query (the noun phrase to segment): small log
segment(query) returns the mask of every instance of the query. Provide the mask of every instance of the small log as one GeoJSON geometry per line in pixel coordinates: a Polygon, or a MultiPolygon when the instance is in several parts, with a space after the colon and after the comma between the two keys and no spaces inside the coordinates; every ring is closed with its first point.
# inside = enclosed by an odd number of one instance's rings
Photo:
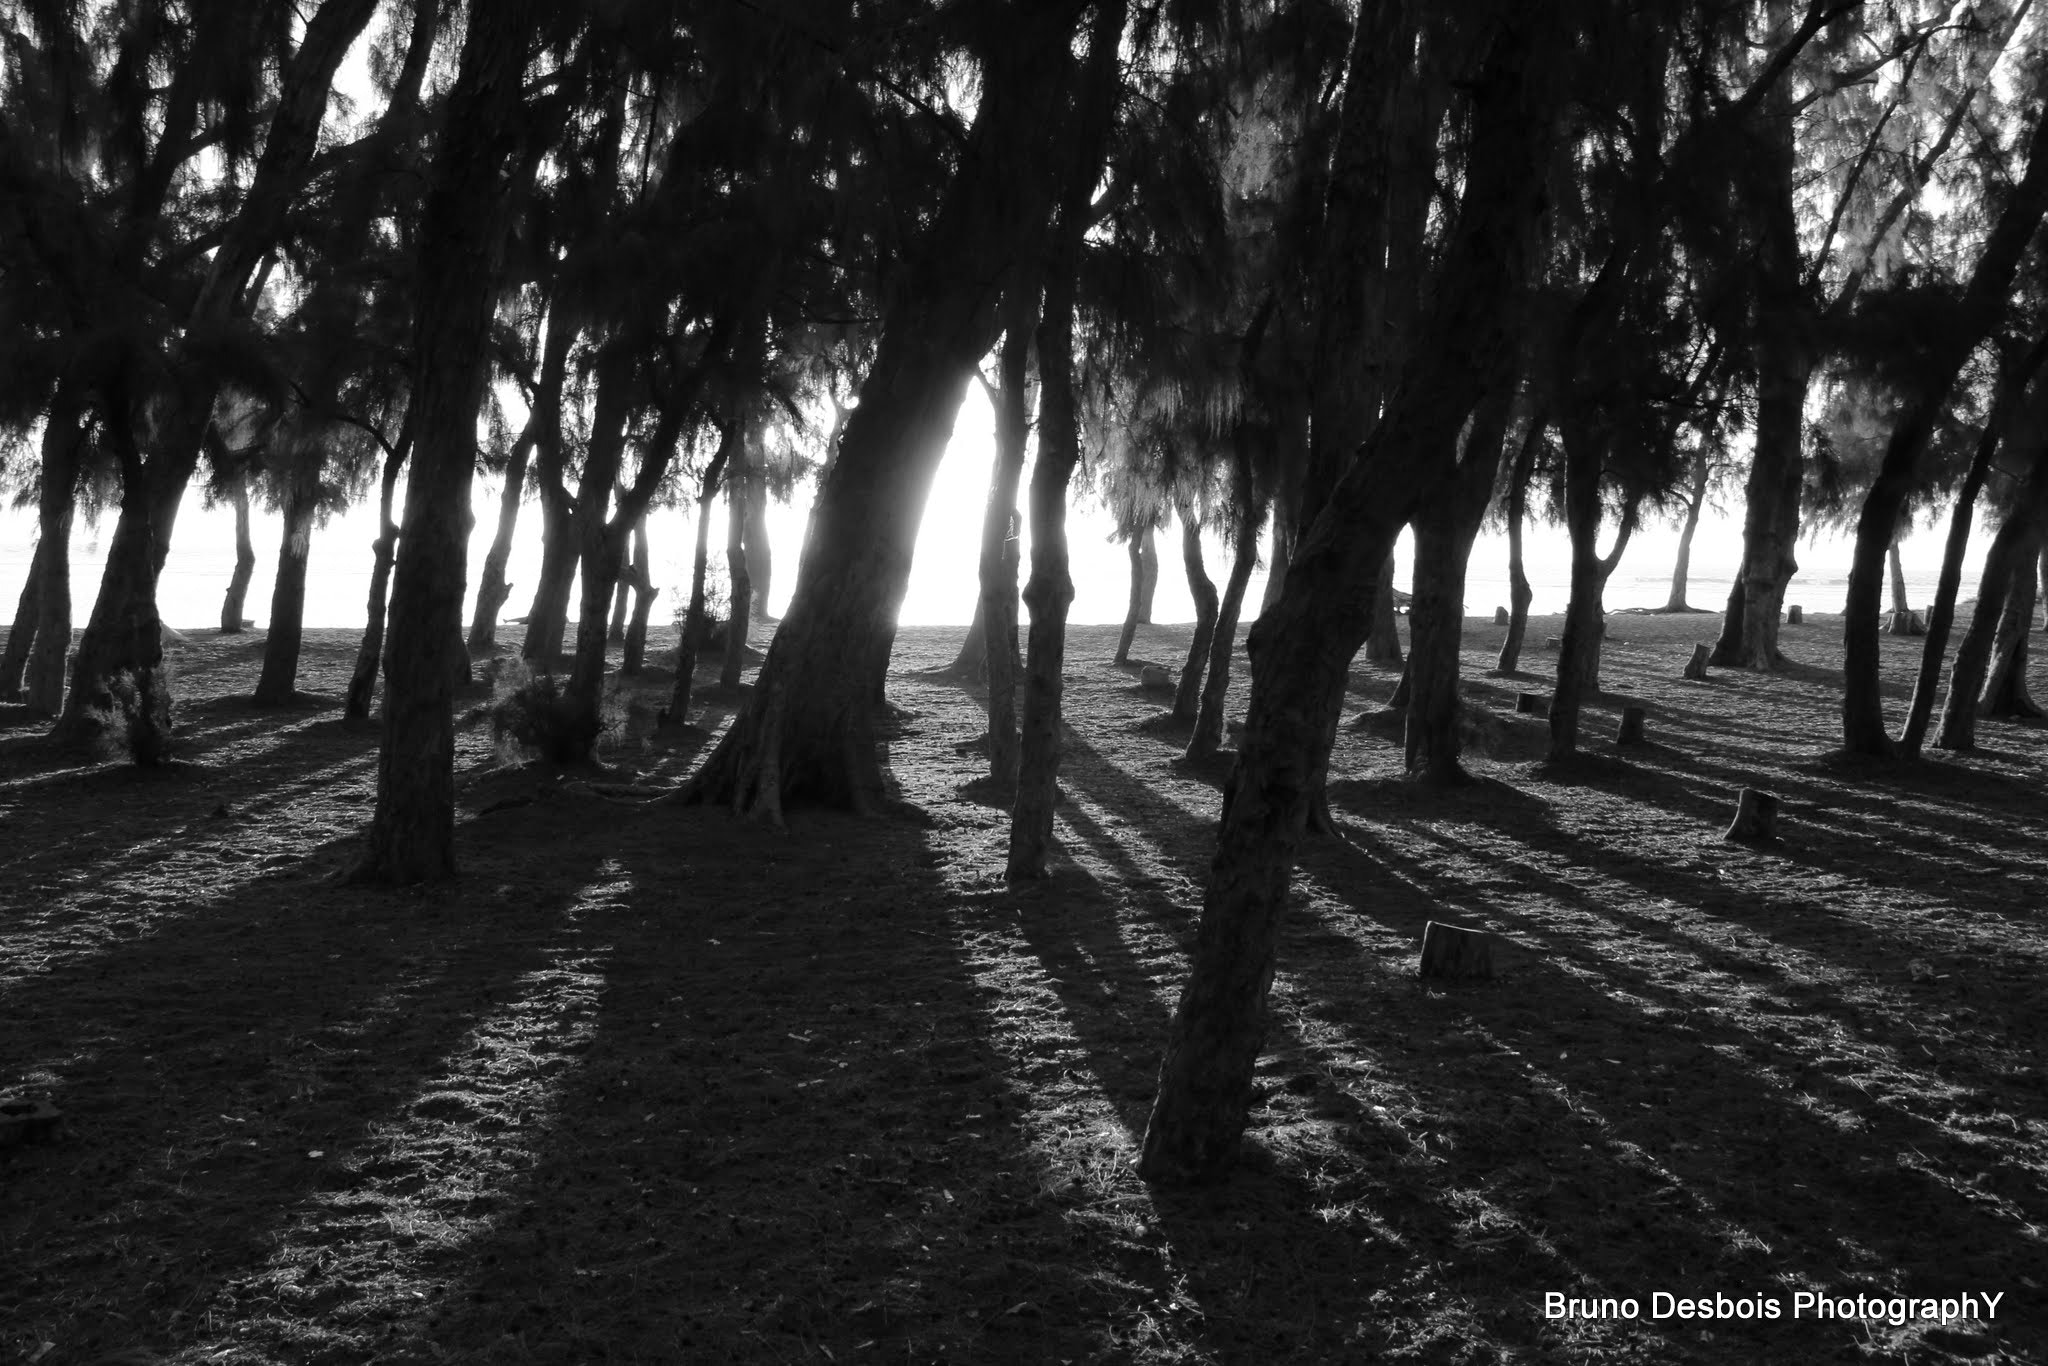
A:
{"type": "Polygon", "coordinates": [[[1696,643],[1693,653],[1682,674],[1687,680],[1707,681],[1709,677],[1707,666],[1711,651],[1706,643],[1696,643]]]}
{"type": "Polygon", "coordinates": [[[1640,705],[1624,705],[1615,743],[1622,746],[1646,743],[1646,709],[1640,705]]]}
{"type": "Polygon", "coordinates": [[[1745,788],[1740,791],[1737,811],[1733,821],[1724,835],[1724,840],[1734,842],[1760,842],[1775,839],[1775,820],[1782,800],[1777,796],[1754,788],[1745,788]]]}
{"type": "Polygon", "coordinates": [[[1493,936],[1488,932],[1432,921],[1426,924],[1418,974],[1424,978],[1473,979],[1492,980],[1496,975],[1493,950],[1493,936]]]}
{"type": "Polygon", "coordinates": [[[1521,714],[1546,717],[1550,714],[1551,700],[1547,694],[1532,692],[1522,692],[1517,695],[1516,706],[1516,713],[1521,714]]]}
{"type": "Polygon", "coordinates": [[[1505,626],[1510,624],[1510,615],[1507,607],[1497,607],[1494,616],[1494,624],[1498,626],[1505,626]]]}
{"type": "Polygon", "coordinates": [[[1798,605],[1792,605],[1786,609],[1786,625],[1799,625],[1803,623],[1803,608],[1798,605]]]}
{"type": "Polygon", "coordinates": [[[1147,664],[1140,670],[1140,685],[1147,689],[1170,689],[1175,685],[1172,676],[1165,668],[1154,664],[1147,664]]]}

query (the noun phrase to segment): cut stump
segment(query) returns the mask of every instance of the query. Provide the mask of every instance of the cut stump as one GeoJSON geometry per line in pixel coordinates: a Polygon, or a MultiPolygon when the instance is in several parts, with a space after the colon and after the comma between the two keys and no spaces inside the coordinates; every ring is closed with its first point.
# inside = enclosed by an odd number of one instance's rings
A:
{"type": "Polygon", "coordinates": [[[1545,650],[1551,652],[1557,652],[1561,650],[1561,637],[1545,637],[1545,650]]]}
{"type": "Polygon", "coordinates": [[[1494,616],[1494,624],[1498,626],[1505,626],[1510,624],[1510,615],[1508,609],[1504,607],[1497,607],[1494,616]]]}
{"type": "Polygon", "coordinates": [[[1552,699],[1546,694],[1533,692],[1523,692],[1518,694],[1516,702],[1516,713],[1521,714],[1539,716],[1549,716],[1552,699]]]}
{"type": "Polygon", "coordinates": [[[1168,689],[1174,686],[1172,675],[1163,667],[1156,665],[1145,665],[1140,672],[1140,685],[1147,689],[1168,689]]]}
{"type": "Polygon", "coordinates": [[[1924,636],[1926,629],[1918,614],[1910,611],[1890,613],[1885,628],[1885,634],[1897,636],[1924,636]]]}
{"type": "Polygon", "coordinates": [[[1767,841],[1776,838],[1775,821],[1782,800],[1777,796],[1754,788],[1741,789],[1738,801],[1738,808],[1733,821],[1723,837],[1725,841],[1749,843],[1767,841]]]}
{"type": "Polygon", "coordinates": [[[1646,709],[1639,705],[1624,705],[1616,737],[1616,745],[1633,745],[1646,743],[1646,709]]]}
{"type": "Polygon", "coordinates": [[[1704,643],[1696,643],[1693,653],[1682,674],[1686,679],[1698,681],[1707,681],[1709,677],[1707,666],[1710,655],[1710,647],[1704,643]]]}
{"type": "Polygon", "coordinates": [[[1786,625],[1799,625],[1803,623],[1803,608],[1797,604],[1787,608],[1786,615],[1786,625]]]}
{"type": "Polygon", "coordinates": [[[1427,923],[1423,939],[1419,971],[1421,978],[1470,979],[1492,980],[1496,975],[1493,950],[1493,936],[1488,932],[1432,921],[1427,923]]]}

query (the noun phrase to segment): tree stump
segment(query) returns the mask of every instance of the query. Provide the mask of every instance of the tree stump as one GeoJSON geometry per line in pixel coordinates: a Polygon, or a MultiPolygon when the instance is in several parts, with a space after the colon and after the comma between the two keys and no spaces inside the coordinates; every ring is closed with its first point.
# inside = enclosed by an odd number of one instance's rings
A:
{"type": "Polygon", "coordinates": [[[1505,626],[1510,624],[1510,615],[1507,607],[1497,607],[1494,616],[1494,624],[1498,626],[1505,626]]]}
{"type": "Polygon", "coordinates": [[[1724,835],[1725,841],[1749,843],[1767,841],[1775,838],[1775,820],[1782,800],[1777,796],[1751,787],[1740,791],[1737,811],[1733,821],[1724,835]]]}
{"type": "Polygon", "coordinates": [[[1551,700],[1547,694],[1532,692],[1523,692],[1518,694],[1516,702],[1516,712],[1520,714],[1546,717],[1550,714],[1551,700]]]}
{"type": "Polygon", "coordinates": [[[1803,608],[1797,604],[1786,608],[1786,625],[1799,625],[1803,623],[1803,608]]]}
{"type": "Polygon", "coordinates": [[[1562,642],[1560,637],[1546,637],[1544,647],[1547,651],[1554,652],[1560,651],[1562,642]]]}
{"type": "Polygon", "coordinates": [[[1493,936],[1487,932],[1459,927],[1442,922],[1430,921],[1426,926],[1422,945],[1419,974],[1422,978],[1477,979],[1491,980],[1496,976],[1493,952],[1493,936]]]}
{"type": "Polygon", "coordinates": [[[1711,651],[1706,643],[1696,643],[1692,657],[1684,668],[1683,675],[1686,679],[1698,681],[1707,681],[1709,677],[1707,666],[1711,651]]]}
{"type": "Polygon", "coordinates": [[[1624,705],[1615,743],[1624,746],[1646,743],[1646,709],[1639,705],[1624,705]]]}
{"type": "Polygon", "coordinates": [[[1925,627],[1918,614],[1910,611],[1890,613],[1885,628],[1886,635],[1922,637],[1925,633],[1925,627]]]}
{"type": "Polygon", "coordinates": [[[1140,685],[1147,689],[1171,689],[1174,685],[1172,675],[1162,666],[1147,664],[1140,670],[1140,685]]]}

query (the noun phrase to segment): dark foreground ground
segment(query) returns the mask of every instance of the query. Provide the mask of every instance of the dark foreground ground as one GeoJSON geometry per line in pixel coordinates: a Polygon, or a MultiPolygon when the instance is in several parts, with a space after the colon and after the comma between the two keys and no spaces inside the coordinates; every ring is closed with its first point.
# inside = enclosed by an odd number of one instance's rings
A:
{"type": "MultiPolygon", "coordinates": [[[[175,652],[184,762],[163,773],[52,756],[18,710],[0,715],[0,1088],[48,1097],[65,1115],[50,1140],[0,1151],[0,1361],[65,1363],[946,1361],[1913,1362],[2048,1360],[2048,1066],[2042,1058],[2048,755],[2040,729],[1987,725],[1982,752],[1893,771],[1834,761],[1839,622],[1787,629],[1791,673],[1682,683],[1679,667],[1712,618],[1616,617],[1606,682],[1648,706],[1653,747],[1619,754],[1606,743],[1619,697],[1587,717],[1592,756],[1562,772],[1539,765],[1543,723],[1511,712],[1515,682],[1480,678],[1500,632],[1473,624],[1474,787],[1436,796],[1404,785],[1385,723],[1343,733],[1332,794],[1346,837],[1308,850],[1286,936],[1246,1170],[1215,1190],[1152,1193],[1129,1169],[1200,898],[1222,768],[1184,768],[1156,700],[1108,662],[1113,630],[1073,633],[1061,861],[1048,883],[1010,891],[1000,877],[1004,813],[975,800],[977,698],[937,675],[959,633],[904,631],[892,695],[915,715],[889,745],[892,773],[929,823],[797,812],[782,835],[710,811],[623,807],[463,732],[459,883],[410,893],[338,886],[372,806],[377,734],[338,719],[353,633],[313,633],[301,708],[253,709],[258,641],[196,634],[175,652]],[[2004,1297],[1992,1322],[1792,1321],[1796,1293],[2004,1297]],[[1418,935],[1432,916],[1490,927],[1505,940],[1499,981],[1447,990],[1414,979],[1418,935]],[[1757,852],[1720,843],[1736,788],[1753,783],[1786,797],[1784,840],[1757,852]],[[1656,1294],[1778,1298],[1779,1322],[1652,1320],[1656,1294]],[[1637,1298],[1636,1322],[1547,1320],[1548,1293],[1637,1298]]],[[[703,741],[650,736],[650,707],[619,698],[605,755],[612,781],[671,782],[703,741]]],[[[1149,629],[1136,653],[1177,666],[1183,631],[1149,629]]],[[[1358,705],[1373,708],[1392,678],[1360,671],[1358,705]]],[[[1903,680],[1913,643],[1886,641],[1889,676],[1903,680]]]]}

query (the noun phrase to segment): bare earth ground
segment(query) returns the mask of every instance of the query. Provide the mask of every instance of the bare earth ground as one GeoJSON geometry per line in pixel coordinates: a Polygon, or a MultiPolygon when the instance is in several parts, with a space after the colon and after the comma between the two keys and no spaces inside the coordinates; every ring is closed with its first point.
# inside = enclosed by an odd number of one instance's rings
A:
{"type": "MultiPolygon", "coordinates": [[[[1679,666],[1715,619],[1616,616],[1605,681],[1648,707],[1653,747],[1614,751],[1615,695],[1586,717],[1589,757],[1560,771],[1539,764],[1544,722],[1511,714],[1518,681],[1483,678],[1501,632],[1475,619],[1466,658],[1479,784],[1439,795],[1405,785],[1385,722],[1342,733],[1332,793],[1346,838],[1307,850],[1284,943],[1247,1169],[1215,1190],[1150,1193],[1130,1169],[1199,902],[1223,768],[1189,770],[1134,675],[1108,666],[1113,629],[1072,633],[1062,861],[1047,884],[1007,891],[1000,876],[1004,813],[975,801],[977,698],[938,675],[960,633],[906,629],[891,690],[913,716],[890,742],[890,769],[929,824],[797,811],[783,835],[708,810],[625,807],[495,749],[486,723],[461,734],[458,884],[398,893],[339,886],[373,802],[377,732],[338,719],[353,632],[312,633],[299,709],[252,708],[260,638],[197,634],[175,651],[183,763],[161,773],[52,755],[18,708],[0,714],[0,1088],[51,1098],[66,1116],[50,1140],[0,1151],[0,1359],[34,1362],[1422,1361],[1453,1362],[2048,1361],[2043,974],[2043,732],[1988,724],[1981,753],[1892,771],[1835,761],[1839,621],[1787,628],[1792,673],[1684,683],[1679,666]],[[1789,1319],[1798,1289],[1850,1295],[2004,1293],[1996,1321],[1935,1326],[1789,1319]],[[1415,980],[1416,945],[1430,917],[1489,927],[1505,940],[1499,981],[1446,990],[1415,980]],[[1778,1323],[1651,1321],[1653,1294],[1779,1297],[1778,1323]],[[1784,839],[1755,852],[1721,843],[1736,788],[1753,783],[1785,796],[1784,839]],[[1637,1322],[1547,1321],[1545,1292],[1637,1297],[1637,1322]]],[[[649,703],[619,699],[606,755],[611,781],[672,782],[704,741],[651,737],[649,703]]],[[[1178,667],[1184,631],[1147,628],[1136,653],[1178,667]]],[[[1360,668],[1355,703],[1370,711],[1393,678],[1360,668]]],[[[1887,676],[1903,680],[1919,642],[1886,641],[1887,676]]]]}

